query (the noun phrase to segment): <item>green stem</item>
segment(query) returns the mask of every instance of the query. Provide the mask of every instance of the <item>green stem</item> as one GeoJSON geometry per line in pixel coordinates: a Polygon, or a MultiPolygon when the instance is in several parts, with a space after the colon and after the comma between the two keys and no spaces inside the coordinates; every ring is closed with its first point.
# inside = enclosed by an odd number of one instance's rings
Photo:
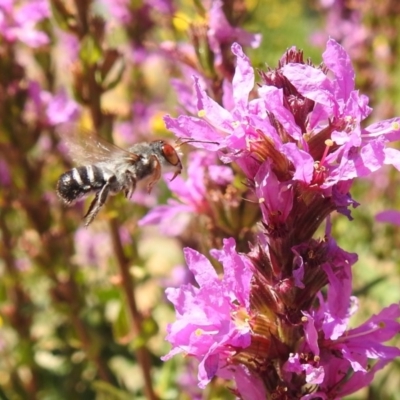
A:
{"type": "MultiPolygon", "coordinates": [[[[142,316],[138,309],[134,293],[134,288],[135,286],[133,277],[129,271],[129,264],[123,248],[119,232],[118,222],[114,217],[110,221],[110,229],[113,247],[121,275],[122,287],[124,291],[131,319],[132,327],[135,335],[140,336],[142,333],[142,316]]],[[[158,398],[155,393],[152,385],[150,355],[147,348],[142,345],[136,349],[136,355],[142,370],[144,381],[147,399],[152,400],[157,400],[158,398]]]]}

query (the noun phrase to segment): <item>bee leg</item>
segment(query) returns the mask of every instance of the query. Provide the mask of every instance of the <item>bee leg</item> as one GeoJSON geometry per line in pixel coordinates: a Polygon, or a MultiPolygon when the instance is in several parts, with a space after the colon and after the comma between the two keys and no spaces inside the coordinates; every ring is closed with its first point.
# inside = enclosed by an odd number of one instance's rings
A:
{"type": "Polygon", "coordinates": [[[153,168],[153,172],[151,176],[152,178],[147,187],[148,191],[148,193],[150,193],[154,185],[158,182],[161,177],[161,166],[159,161],[157,157],[153,155],[153,156],[150,157],[150,161],[153,168]]]}
{"type": "Polygon", "coordinates": [[[84,217],[86,227],[92,222],[98,213],[100,209],[106,201],[112,185],[116,180],[116,176],[111,176],[107,182],[96,195],[94,199],[91,203],[87,212],[84,217]]]}
{"type": "Polygon", "coordinates": [[[125,173],[129,180],[129,185],[124,189],[124,193],[126,198],[131,198],[136,188],[136,180],[132,173],[130,171],[126,171],[125,173]]]}

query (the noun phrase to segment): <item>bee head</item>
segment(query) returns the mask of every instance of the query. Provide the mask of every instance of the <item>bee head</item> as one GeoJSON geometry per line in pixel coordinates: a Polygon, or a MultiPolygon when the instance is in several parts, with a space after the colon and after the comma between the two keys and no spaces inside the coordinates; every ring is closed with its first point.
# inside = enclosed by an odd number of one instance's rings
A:
{"type": "Polygon", "coordinates": [[[176,150],[173,146],[169,144],[164,142],[162,145],[161,150],[162,154],[168,163],[169,163],[173,166],[177,166],[181,164],[180,158],[177,151],[176,150]]]}
{"type": "Polygon", "coordinates": [[[171,180],[171,181],[175,179],[177,175],[179,175],[180,174],[182,170],[182,166],[179,154],[177,150],[171,145],[170,144],[163,141],[159,141],[160,146],[160,150],[163,157],[166,162],[172,166],[176,168],[173,176],[171,180]]]}
{"type": "Polygon", "coordinates": [[[220,144],[216,142],[195,140],[188,138],[181,138],[176,142],[175,147],[163,141],[159,141],[158,143],[160,146],[159,148],[163,157],[167,163],[177,168],[176,169],[171,181],[175,179],[177,175],[181,174],[182,168],[180,157],[181,153],[179,151],[180,147],[185,144],[192,143],[208,143],[218,145],[220,144]]]}

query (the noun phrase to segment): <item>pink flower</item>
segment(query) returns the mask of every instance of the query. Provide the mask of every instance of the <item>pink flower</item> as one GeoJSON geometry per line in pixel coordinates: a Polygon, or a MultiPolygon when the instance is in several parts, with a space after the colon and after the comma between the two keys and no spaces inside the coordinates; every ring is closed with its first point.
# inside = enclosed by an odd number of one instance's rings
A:
{"type": "Polygon", "coordinates": [[[53,126],[69,122],[74,122],[78,118],[80,111],[78,104],[74,100],[69,97],[64,89],[61,89],[58,93],[54,94],[44,90],[40,87],[39,83],[35,81],[31,81],[29,84],[28,94],[29,92],[29,101],[26,103],[24,112],[28,120],[34,120],[41,123],[41,124],[53,126]]]}
{"type": "Polygon", "coordinates": [[[399,226],[400,224],[400,211],[396,210],[386,210],[379,213],[375,216],[375,218],[377,222],[390,223],[399,226]]]}
{"type": "Polygon", "coordinates": [[[400,170],[399,151],[386,145],[400,138],[400,118],[378,122],[364,128],[360,125],[372,110],[368,106],[368,98],[358,93],[354,86],[354,71],[348,56],[341,46],[331,39],[323,56],[325,68],[317,68],[302,61],[302,53],[292,47],[281,60],[279,68],[261,74],[265,84],[260,87],[257,98],[250,100],[249,95],[254,88],[254,73],[249,61],[238,44],[231,46],[237,58],[237,66],[232,84],[233,108],[228,110],[211,99],[200,85],[197,77],[193,78],[197,96],[198,118],[182,115],[177,118],[165,117],[166,126],[179,137],[190,137],[196,140],[218,142],[219,146],[207,143],[194,143],[194,145],[211,151],[224,150],[220,157],[224,162],[235,161],[252,182],[265,159],[272,160],[272,167],[281,182],[285,180],[287,184],[300,185],[306,190],[317,191],[326,198],[331,198],[339,211],[349,216],[348,206],[358,206],[348,193],[353,179],[367,176],[387,164],[391,164],[400,170]]]}
{"type": "Polygon", "coordinates": [[[6,160],[0,160],[0,185],[4,187],[6,187],[10,185],[11,183],[11,176],[10,171],[8,165],[5,161],[6,160]]]}
{"type": "Polygon", "coordinates": [[[78,37],[74,34],[65,31],[60,30],[56,31],[58,40],[59,52],[60,55],[58,60],[62,66],[59,68],[70,68],[71,64],[77,62],[79,58],[80,45],[78,37]]]}
{"type": "MultiPolygon", "coordinates": [[[[307,353],[307,346],[302,348],[300,353],[293,355],[284,367],[285,372],[305,373],[307,382],[311,382],[319,385],[319,391],[331,398],[339,399],[360,389],[371,382],[376,372],[396,357],[400,357],[400,348],[385,345],[382,343],[394,337],[400,331],[400,323],[396,321],[400,316],[400,308],[398,304],[393,304],[372,317],[359,327],[345,330],[336,338],[332,340],[322,333],[328,317],[326,305],[321,306],[315,313],[314,317],[306,315],[306,331],[320,332],[318,336],[313,335],[313,342],[306,341],[310,348],[314,348],[311,353],[307,353]],[[319,347],[317,351],[315,350],[315,346],[319,347]],[[321,379],[315,380],[319,375],[321,379]],[[306,359],[304,355],[308,354],[306,359]]],[[[319,299],[323,305],[324,301],[320,295],[319,299]]],[[[356,310],[353,306],[352,314],[356,310]]]]}
{"type": "Polygon", "coordinates": [[[32,0],[24,2],[21,6],[16,6],[14,0],[0,0],[0,35],[4,37],[7,41],[12,43],[18,41],[25,43],[26,45],[34,48],[49,44],[49,38],[46,33],[36,29],[37,23],[50,16],[50,10],[48,2],[45,0],[32,0]]]}
{"type": "MultiPolygon", "coordinates": [[[[215,376],[236,381],[235,393],[243,399],[264,398],[339,399],[370,383],[376,371],[400,355],[400,349],[384,344],[400,331],[400,308],[398,304],[390,306],[361,326],[349,329],[349,320],[358,308],[357,299],[352,296],[352,269],[358,255],[341,250],[331,235],[330,213],[337,210],[350,218],[350,207],[359,205],[351,198],[350,189],[354,179],[367,176],[388,163],[400,168],[399,151],[387,145],[400,137],[400,118],[377,122],[365,128],[361,125],[371,112],[367,98],[354,89],[355,76],[348,54],[333,40],[329,40],[323,56],[324,65],[318,67],[303,61],[303,53],[294,48],[289,49],[280,60],[278,67],[261,73],[263,83],[255,96],[254,71],[238,43],[231,47],[237,59],[236,71],[231,86],[229,107],[225,107],[209,96],[198,78],[194,77],[198,116],[165,117],[166,126],[179,137],[190,137],[200,142],[192,144],[218,155],[223,163],[235,162],[247,178],[246,186],[254,192],[261,210],[260,232],[254,235],[248,254],[235,253],[233,239],[224,239],[224,250],[212,252],[224,266],[224,278],[219,280],[209,261],[202,255],[186,248],[187,263],[200,287],[188,285],[166,291],[176,310],[177,321],[170,326],[167,340],[174,346],[166,358],[182,352],[200,360],[198,378],[202,388],[215,376]],[[323,238],[315,240],[314,235],[324,220],[327,228],[323,238]]],[[[193,205],[192,194],[197,193],[192,187],[185,198],[193,205]]],[[[171,189],[179,193],[181,186],[171,189]]]]}
{"type": "MultiPolygon", "coordinates": [[[[109,261],[113,254],[113,250],[109,233],[105,231],[101,231],[91,228],[81,227],[76,231],[74,236],[75,248],[75,260],[81,267],[93,267],[106,269],[109,264],[109,261]]],[[[123,245],[131,243],[131,239],[129,233],[126,229],[121,228],[119,232],[123,245]]]]}
{"type": "Polygon", "coordinates": [[[223,60],[222,52],[225,45],[229,45],[234,42],[238,42],[241,46],[249,46],[253,48],[259,47],[262,38],[261,34],[252,34],[238,27],[231,26],[226,17],[223,10],[223,2],[220,0],[212,0],[209,12],[209,28],[207,32],[210,47],[214,54],[216,64],[221,64],[223,60]]]}
{"type": "Polygon", "coordinates": [[[49,125],[56,125],[74,121],[76,120],[79,114],[79,107],[77,103],[68,96],[65,90],[60,90],[57,94],[53,96],[52,100],[48,103],[46,114],[49,125]]]}
{"type": "Polygon", "coordinates": [[[202,388],[216,375],[222,374],[231,374],[229,367],[229,357],[235,353],[235,349],[247,347],[250,343],[250,327],[248,323],[249,297],[250,280],[252,275],[249,263],[247,259],[237,254],[235,250],[235,243],[233,239],[226,239],[222,250],[212,252],[213,256],[221,262],[224,268],[224,277],[220,279],[208,259],[195,251],[188,248],[185,249],[185,257],[189,268],[194,275],[199,287],[185,285],[178,289],[167,289],[167,297],[175,305],[177,320],[168,327],[167,339],[174,348],[162,359],[166,360],[179,353],[189,354],[200,360],[198,378],[202,388]]]}
{"type": "Polygon", "coordinates": [[[211,211],[207,195],[206,178],[216,185],[225,185],[233,180],[232,170],[227,166],[214,165],[216,161],[216,155],[212,153],[198,152],[194,152],[189,155],[187,172],[188,176],[186,180],[179,175],[172,181],[167,180],[167,184],[170,190],[177,196],[178,200],[173,199],[169,199],[166,205],[160,205],[155,207],[145,216],[139,221],[139,225],[143,226],[151,224],[157,224],[161,232],[167,235],[174,236],[180,235],[185,229],[193,218],[193,216],[209,215],[211,211]]]}
{"type": "Polygon", "coordinates": [[[363,22],[363,9],[365,6],[364,0],[356,0],[350,4],[342,0],[320,0],[321,5],[327,14],[326,23],[323,31],[317,31],[312,35],[311,40],[315,45],[323,46],[327,39],[331,37],[342,44],[346,50],[350,53],[352,57],[359,57],[361,52],[373,33],[368,28],[363,22]]]}

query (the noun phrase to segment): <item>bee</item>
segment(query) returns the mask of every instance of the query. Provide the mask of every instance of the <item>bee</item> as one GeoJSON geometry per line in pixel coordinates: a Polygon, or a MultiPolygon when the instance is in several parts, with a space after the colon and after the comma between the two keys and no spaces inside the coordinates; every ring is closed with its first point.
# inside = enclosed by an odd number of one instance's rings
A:
{"type": "Polygon", "coordinates": [[[172,170],[174,174],[171,180],[175,179],[182,171],[182,164],[177,149],[172,145],[163,140],[138,143],[125,150],[108,142],[96,135],[91,133],[83,136],[78,130],[71,130],[67,132],[61,132],[63,141],[67,147],[71,156],[78,166],[62,174],[58,180],[56,190],[58,197],[67,205],[72,205],[78,200],[94,192],[95,196],[84,217],[84,225],[88,226],[95,218],[109,196],[123,192],[126,198],[131,198],[139,181],[148,181],[147,188],[149,193],[161,177],[162,172],[172,170]]]}

